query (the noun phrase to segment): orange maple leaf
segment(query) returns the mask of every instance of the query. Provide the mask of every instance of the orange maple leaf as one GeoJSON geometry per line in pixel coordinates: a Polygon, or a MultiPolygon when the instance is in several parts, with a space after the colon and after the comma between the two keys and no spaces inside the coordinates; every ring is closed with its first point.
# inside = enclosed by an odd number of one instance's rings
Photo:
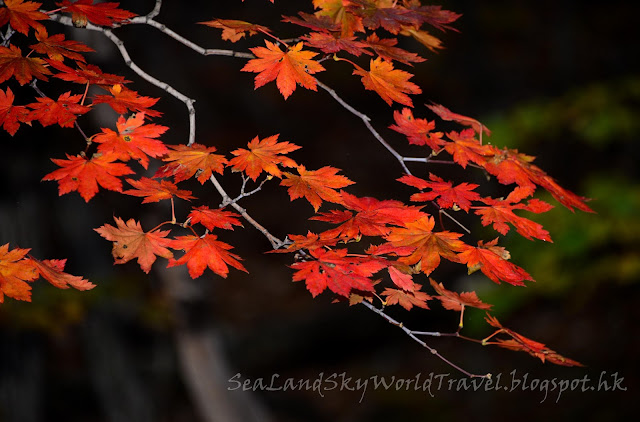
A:
{"type": "Polygon", "coordinates": [[[166,247],[171,247],[173,240],[165,238],[171,231],[153,230],[149,232],[144,232],[140,224],[133,219],[127,220],[126,225],[122,218],[114,217],[117,227],[107,224],[95,229],[93,229],[104,238],[113,242],[112,254],[115,259],[115,264],[122,264],[137,258],[137,262],[145,273],[149,273],[153,263],[155,262],[158,256],[169,259],[173,257],[173,253],[166,247]]]}
{"type": "Polygon", "coordinates": [[[9,251],[9,243],[0,246],[0,303],[4,303],[4,296],[10,297],[18,300],[31,301],[31,287],[28,283],[38,278],[38,272],[32,261],[24,258],[30,249],[22,249],[16,248],[9,251]]]}
{"type": "Polygon", "coordinates": [[[155,157],[163,156],[169,151],[162,141],[155,139],[166,131],[169,127],[153,124],[144,125],[144,113],[140,113],[125,120],[124,116],[120,116],[117,122],[117,132],[107,128],[102,129],[103,133],[94,136],[93,141],[99,143],[98,151],[102,153],[115,153],[121,161],[127,161],[132,158],[139,161],[142,166],[146,169],[149,162],[148,156],[155,157]]]}
{"type": "Polygon", "coordinates": [[[119,3],[109,2],[94,4],[94,0],[78,0],[74,2],[67,0],[62,1],[55,4],[63,9],[62,12],[72,13],[72,20],[75,27],[85,27],[88,21],[96,25],[111,26],[114,24],[136,16],[136,14],[122,9],[118,9],[119,3]]]}
{"type": "Polygon", "coordinates": [[[251,60],[240,70],[259,73],[255,78],[255,85],[256,89],[275,79],[279,90],[286,100],[295,90],[298,83],[309,90],[317,91],[316,79],[310,75],[326,70],[323,66],[312,59],[318,53],[302,50],[304,43],[300,42],[283,53],[277,45],[265,40],[267,48],[263,47],[250,48],[258,58],[251,60]]]}
{"type": "Polygon", "coordinates": [[[370,61],[370,72],[356,65],[353,74],[361,76],[365,89],[376,91],[386,103],[391,106],[394,101],[413,108],[413,103],[407,94],[419,94],[422,92],[419,86],[413,83],[408,81],[413,75],[407,72],[398,69],[394,69],[392,64],[379,57],[370,61]]]}
{"type": "Polygon", "coordinates": [[[203,145],[194,143],[190,146],[183,145],[169,146],[173,151],[169,150],[166,157],[162,160],[169,162],[158,169],[153,177],[162,177],[173,176],[176,183],[186,180],[195,175],[200,183],[203,184],[210,178],[213,172],[223,174],[224,166],[228,161],[224,156],[219,154],[212,154],[216,151],[216,147],[207,147],[203,145]]]}
{"type": "Polygon", "coordinates": [[[498,283],[502,280],[513,285],[524,285],[524,280],[534,281],[530,275],[523,269],[508,261],[510,254],[505,248],[497,246],[498,238],[485,244],[481,241],[478,242],[478,247],[466,246],[466,249],[458,255],[459,261],[467,265],[469,275],[479,269],[494,282],[498,283]]]}
{"type": "Polygon", "coordinates": [[[170,267],[186,264],[190,275],[194,279],[202,275],[207,267],[211,269],[214,273],[226,278],[229,272],[228,265],[245,272],[248,272],[239,261],[240,257],[227,251],[233,247],[218,240],[216,235],[208,234],[203,237],[193,236],[181,236],[176,238],[173,242],[172,249],[182,249],[187,252],[178,260],[171,259],[168,265],[170,267]]]}
{"type": "Polygon", "coordinates": [[[247,176],[255,181],[263,171],[280,178],[282,173],[278,166],[279,165],[287,167],[295,167],[298,165],[291,159],[282,155],[300,149],[300,146],[287,142],[277,142],[279,134],[277,134],[260,140],[257,136],[248,143],[248,149],[240,148],[231,152],[236,157],[230,160],[229,163],[235,171],[244,171],[247,176]]]}
{"type": "Polygon", "coordinates": [[[65,40],[64,34],[55,34],[50,37],[44,27],[36,32],[36,38],[39,42],[29,47],[41,54],[45,54],[52,60],[59,61],[63,61],[65,57],[78,61],[85,62],[85,59],[81,52],[93,52],[94,50],[81,42],[73,40],[65,40]]]}
{"type": "Polygon", "coordinates": [[[113,154],[102,154],[96,153],[89,159],[82,155],[78,155],[74,157],[67,154],[67,160],[59,159],[50,159],[61,168],[46,175],[42,180],[56,180],[59,184],[59,196],[77,190],[86,202],[93,198],[98,191],[98,184],[104,188],[113,191],[122,192],[122,182],[117,176],[129,175],[134,173],[128,166],[122,163],[114,163],[119,158],[113,154]]]}
{"type": "Polygon", "coordinates": [[[7,87],[6,92],[0,89],[0,123],[9,134],[13,136],[19,128],[21,122],[28,122],[27,116],[29,111],[25,106],[14,106],[13,103],[15,96],[9,87],[7,87]]]}
{"type": "Polygon", "coordinates": [[[176,197],[186,200],[195,199],[191,194],[191,191],[183,190],[179,190],[175,184],[166,180],[159,181],[151,178],[142,177],[140,180],[126,179],[127,182],[135,188],[124,191],[123,193],[134,196],[144,197],[143,203],[159,202],[159,201],[176,197]]]}
{"type": "Polygon", "coordinates": [[[78,115],[84,114],[91,110],[91,108],[77,103],[82,99],[82,94],[72,95],[70,91],[59,96],[57,101],[47,97],[36,98],[36,103],[26,104],[32,110],[25,118],[29,120],[37,120],[45,127],[53,124],[57,124],[62,127],[72,127],[78,115]]]}
{"type": "Polygon", "coordinates": [[[207,26],[215,28],[222,29],[222,34],[221,36],[223,40],[228,40],[232,42],[236,42],[242,38],[248,33],[251,37],[259,32],[266,33],[272,32],[267,27],[260,25],[253,24],[248,22],[237,20],[214,19],[212,20],[203,22],[199,22],[199,24],[207,25],[207,26]]]}
{"type": "Polygon", "coordinates": [[[230,211],[226,211],[219,209],[210,209],[206,206],[201,206],[196,208],[192,208],[191,212],[188,214],[188,218],[192,224],[200,223],[208,229],[212,230],[215,228],[221,228],[229,230],[233,230],[233,225],[243,227],[241,222],[236,218],[241,216],[240,215],[230,211]]]}
{"type": "Polygon", "coordinates": [[[413,289],[409,291],[402,289],[385,288],[381,295],[386,296],[385,301],[386,305],[391,305],[398,304],[407,310],[411,310],[413,306],[416,306],[425,309],[429,309],[429,308],[426,302],[433,298],[426,293],[419,291],[421,288],[420,284],[415,283],[413,289]]]}
{"type": "Polygon", "coordinates": [[[13,76],[22,85],[24,85],[32,80],[34,77],[47,82],[48,78],[44,75],[51,75],[51,71],[44,66],[46,63],[44,59],[31,57],[23,57],[21,49],[13,45],[9,45],[9,48],[0,46],[0,84],[13,76]]]}
{"type": "Polygon", "coordinates": [[[445,309],[456,311],[462,311],[466,305],[480,309],[489,309],[494,305],[483,303],[477,296],[476,292],[466,292],[458,293],[447,290],[442,283],[438,283],[434,280],[430,278],[430,283],[439,295],[437,297],[441,302],[445,309]]]}
{"type": "Polygon", "coordinates": [[[341,38],[352,37],[355,32],[364,32],[365,30],[362,22],[362,18],[351,13],[348,13],[345,5],[349,3],[341,0],[314,0],[313,3],[316,9],[321,9],[316,12],[316,16],[320,17],[327,16],[337,24],[338,24],[341,29],[341,38]]]}
{"type": "Polygon", "coordinates": [[[37,20],[48,20],[49,16],[42,12],[38,11],[42,3],[20,0],[4,0],[4,7],[0,9],[0,28],[8,22],[13,29],[25,35],[28,35],[29,27],[32,27],[37,30],[43,29],[45,27],[37,20]]]}
{"type": "Polygon", "coordinates": [[[419,202],[431,201],[437,198],[438,205],[442,208],[450,208],[456,206],[468,212],[471,205],[471,201],[479,201],[480,197],[479,193],[472,191],[480,185],[463,182],[454,187],[452,182],[445,181],[437,176],[430,174],[430,182],[420,178],[410,175],[406,175],[396,180],[406,184],[421,189],[430,189],[430,191],[411,195],[411,201],[419,202]]]}
{"type": "Polygon", "coordinates": [[[117,113],[124,115],[130,111],[141,112],[146,116],[157,117],[163,114],[158,111],[149,109],[156,104],[159,98],[153,98],[145,96],[140,96],[137,92],[124,87],[120,83],[108,88],[111,95],[97,95],[93,100],[93,104],[107,103],[117,113]]]}
{"type": "Polygon", "coordinates": [[[328,166],[326,166],[314,171],[307,171],[305,167],[301,165],[297,167],[299,175],[295,175],[287,172],[283,173],[284,177],[281,181],[280,185],[289,187],[288,192],[291,200],[304,197],[309,201],[317,212],[323,200],[330,202],[341,204],[342,200],[341,195],[334,189],[339,189],[355,183],[346,177],[341,175],[336,175],[339,169],[328,166]]]}
{"type": "Polygon", "coordinates": [[[67,259],[51,260],[45,260],[41,261],[33,258],[29,258],[41,276],[54,286],[61,289],[66,289],[70,287],[83,291],[93,289],[96,285],[79,276],[74,276],[64,272],[64,269],[67,259]]]}
{"type": "Polygon", "coordinates": [[[443,135],[442,132],[432,132],[435,127],[435,122],[420,118],[415,119],[410,108],[403,108],[402,112],[394,111],[394,119],[396,124],[389,127],[391,129],[403,134],[407,137],[410,144],[419,145],[426,145],[435,151],[439,151],[446,142],[441,139],[443,135]]]}

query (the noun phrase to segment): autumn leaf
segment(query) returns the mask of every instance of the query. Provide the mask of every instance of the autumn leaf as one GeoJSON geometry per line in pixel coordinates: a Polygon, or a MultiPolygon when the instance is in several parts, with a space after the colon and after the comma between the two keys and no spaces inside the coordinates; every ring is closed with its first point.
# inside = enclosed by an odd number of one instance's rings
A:
{"type": "Polygon", "coordinates": [[[289,234],[287,237],[292,243],[288,245],[286,249],[280,249],[267,252],[270,253],[287,253],[297,251],[303,249],[310,249],[323,248],[327,246],[334,246],[338,243],[339,239],[335,238],[329,238],[325,239],[320,237],[320,235],[308,231],[307,235],[299,235],[289,234]]]}
{"type": "Polygon", "coordinates": [[[438,294],[436,298],[440,300],[444,308],[453,311],[462,311],[465,306],[488,310],[493,306],[482,302],[477,296],[476,292],[466,292],[458,293],[447,290],[442,283],[438,283],[434,280],[430,278],[430,284],[438,294]]]}
{"type": "Polygon", "coordinates": [[[413,75],[407,72],[393,68],[392,64],[383,60],[379,57],[370,61],[370,71],[367,71],[356,65],[353,74],[361,76],[365,89],[376,91],[385,102],[391,106],[394,101],[413,108],[413,103],[407,94],[419,94],[422,92],[419,86],[413,83],[408,81],[413,75]]]}
{"type": "Polygon", "coordinates": [[[196,208],[192,208],[191,212],[188,215],[188,220],[193,224],[199,223],[206,227],[209,231],[215,228],[222,228],[228,230],[233,230],[233,225],[243,227],[239,219],[240,215],[233,212],[220,209],[210,209],[206,206],[201,206],[196,208]]]}
{"type": "Polygon", "coordinates": [[[195,199],[191,194],[191,191],[183,190],[179,190],[175,184],[166,180],[159,181],[151,178],[142,177],[140,180],[126,179],[127,182],[135,188],[122,192],[126,194],[140,197],[144,197],[143,203],[159,202],[159,201],[176,197],[186,200],[195,199]]]}
{"type": "Polygon", "coordinates": [[[421,24],[422,20],[421,14],[416,11],[397,6],[396,2],[381,2],[369,0],[350,0],[347,10],[355,15],[360,16],[365,27],[374,30],[381,27],[393,34],[397,34],[403,25],[418,26],[421,24]],[[392,7],[384,7],[388,5],[392,7]]]}
{"type": "Polygon", "coordinates": [[[419,145],[426,145],[435,151],[439,151],[446,142],[442,138],[442,132],[433,132],[435,126],[435,122],[424,119],[415,119],[410,108],[403,108],[402,112],[394,111],[394,119],[396,123],[388,128],[403,134],[407,137],[410,144],[419,145]]]}
{"type": "Polygon", "coordinates": [[[335,189],[343,188],[354,183],[346,177],[341,175],[336,175],[339,169],[328,166],[312,171],[307,171],[305,167],[301,165],[297,167],[298,175],[287,172],[283,173],[284,178],[281,181],[280,185],[289,187],[288,192],[291,200],[304,197],[310,202],[316,212],[319,208],[323,200],[339,204],[343,202],[340,195],[335,189]]]}
{"type": "Polygon", "coordinates": [[[387,306],[398,304],[407,310],[411,310],[413,306],[416,306],[425,309],[429,309],[429,308],[426,302],[433,298],[426,293],[419,291],[422,287],[416,283],[413,289],[409,291],[402,289],[385,288],[385,290],[380,295],[385,296],[385,302],[387,306]]]}
{"type": "Polygon", "coordinates": [[[13,76],[18,81],[20,85],[24,85],[29,82],[34,78],[45,81],[49,81],[46,75],[51,75],[51,71],[44,66],[47,63],[43,59],[35,57],[23,57],[21,49],[13,45],[9,45],[9,48],[0,45],[0,84],[13,76]]]}
{"type": "Polygon", "coordinates": [[[384,237],[391,244],[387,247],[391,250],[400,247],[410,247],[414,248],[410,254],[404,253],[397,261],[409,265],[419,264],[419,269],[423,272],[428,275],[439,266],[441,257],[453,262],[460,262],[457,253],[464,250],[466,246],[465,243],[459,240],[462,234],[447,231],[437,232],[432,231],[435,225],[434,218],[431,216],[426,215],[416,220],[408,223],[404,227],[392,228],[390,234],[384,237]]]}
{"type": "Polygon", "coordinates": [[[178,260],[171,259],[168,265],[170,267],[186,264],[190,275],[194,279],[202,275],[207,267],[220,276],[226,279],[228,272],[228,265],[245,272],[248,272],[239,261],[240,257],[227,251],[233,247],[217,240],[217,236],[211,234],[207,234],[203,237],[193,236],[181,236],[174,239],[172,249],[182,249],[187,252],[178,260]]]}
{"type": "Polygon", "coordinates": [[[36,98],[36,103],[26,104],[32,110],[25,118],[29,120],[37,120],[45,127],[50,125],[57,124],[62,127],[73,127],[76,120],[77,116],[89,112],[91,108],[77,103],[82,99],[82,94],[72,95],[70,91],[59,96],[57,101],[47,97],[36,98]]]}
{"type": "Polygon", "coordinates": [[[99,104],[104,103],[109,105],[117,113],[122,115],[126,114],[130,111],[137,112],[142,112],[146,116],[157,117],[163,114],[158,111],[149,109],[156,104],[159,98],[153,98],[145,96],[140,96],[137,92],[124,87],[120,83],[108,88],[111,95],[98,95],[94,97],[93,104],[99,104]]]}
{"type": "Polygon", "coordinates": [[[390,61],[397,61],[409,65],[412,63],[419,63],[427,60],[414,53],[409,52],[396,46],[398,42],[397,38],[381,39],[373,32],[366,40],[364,44],[372,49],[377,54],[384,59],[390,61]]]}
{"type": "Polygon", "coordinates": [[[18,300],[31,301],[31,287],[28,283],[38,278],[38,272],[31,260],[24,258],[30,249],[23,249],[15,248],[9,251],[9,243],[0,246],[0,303],[3,303],[5,296],[18,300]]]}
{"type": "Polygon", "coordinates": [[[96,153],[89,159],[82,155],[78,155],[74,157],[67,154],[67,160],[59,159],[50,159],[61,168],[46,175],[42,180],[56,180],[59,184],[59,196],[77,190],[86,202],[93,198],[98,191],[98,184],[104,188],[113,191],[122,192],[122,182],[117,176],[129,175],[134,173],[126,164],[113,162],[119,158],[113,154],[102,154],[96,153]]]}
{"type": "Polygon", "coordinates": [[[39,31],[45,27],[37,20],[48,20],[49,16],[42,12],[38,11],[42,4],[36,2],[20,0],[4,0],[4,7],[0,8],[0,28],[9,22],[11,28],[27,36],[30,26],[39,31]]]}
{"type": "Polygon", "coordinates": [[[64,34],[55,34],[50,37],[44,27],[36,32],[36,38],[39,42],[36,44],[30,46],[34,51],[41,54],[45,54],[52,60],[59,61],[63,61],[65,57],[78,61],[85,62],[84,56],[79,53],[86,52],[93,52],[94,50],[81,42],[73,40],[65,40],[64,34]]]}
{"type": "Polygon", "coordinates": [[[490,145],[482,145],[475,137],[475,133],[473,129],[465,129],[459,133],[454,131],[447,133],[447,137],[453,142],[447,142],[444,148],[448,153],[452,155],[454,161],[459,164],[464,168],[471,162],[481,166],[484,166],[488,159],[495,155],[494,147],[490,145]]]}
{"type": "Polygon", "coordinates": [[[421,286],[413,281],[412,275],[401,271],[394,265],[390,265],[388,268],[388,272],[393,283],[397,286],[406,291],[410,291],[411,292],[415,290],[416,286],[421,286]]]}
{"type": "Polygon", "coordinates": [[[104,86],[112,86],[118,84],[124,84],[130,82],[121,76],[102,72],[99,67],[91,64],[76,62],[77,69],[72,68],[59,61],[50,59],[46,61],[52,67],[61,72],[54,75],[54,77],[59,79],[84,85],[88,84],[104,86]]]}
{"type": "Polygon", "coordinates": [[[123,219],[114,216],[116,227],[106,224],[94,230],[107,240],[114,242],[112,252],[116,264],[122,264],[137,258],[137,261],[143,271],[148,274],[151,269],[152,265],[156,260],[158,256],[169,259],[173,257],[173,253],[167,248],[171,247],[173,240],[165,238],[171,231],[153,230],[149,232],[144,232],[139,222],[131,218],[125,223],[123,219]]]}
{"type": "Polygon", "coordinates": [[[265,40],[267,48],[263,47],[250,48],[257,58],[249,61],[241,70],[248,72],[256,72],[255,85],[256,89],[275,79],[277,87],[286,100],[292,94],[298,84],[310,90],[317,91],[316,79],[310,75],[326,70],[323,66],[311,59],[318,53],[302,50],[304,43],[300,42],[283,53],[277,45],[265,40]]]}
{"type": "Polygon", "coordinates": [[[422,190],[427,189],[431,191],[414,194],[411,197],[411,201],[418,202],[422,202],[431,201],[437,198],[438,205],[442,208],[451,208],[456,206],[468,212],[471,205],[471,201],[480,201],[480,195],[473,190],[480,185],[466,183],[466,182],[459,184],[454,187],[452,182],[446,182],[441,178],[430,173],[430,182],[411,175],[406,175],[396,180],[403,183],[417,188],[422,190]]]}
{"type": "Polygon", "coordinates": [[[73,3],[68,0],[64,0],[55,4],[63,9],[62,12],[72,13],[72,21],[75,27],[85,27],[88,21],[96,25],[109,26],[113,26],[114,23],[118,23],[136,16],[136,14],[122,9],[118,9],[119,3],[110,2],[106,2],[94,4],[94,0],[78,0],[73,3]]]}
{"type": "Polygon", "coordinates": [[[459,261],[467,265],[469,274],[473,273],[479,269],[488,277],[493,281],[499,284],[501,280],[514,285],[524,286],[524,280],[534,281],[530,275],[523,269],[508,261],[510,254],[505,248],[497,246],[497,238],[485,244],[481,241],[478,242],[478,247],[465,246],[467,248],[458,255],[459,261]]]}
{"type": "Polygon", "coordinates": [[[222,39],[234,42],[238,41],[246,35],[247,32],[249,36],[257,34],[258,32],[267,33],[271,32],[267,27],[260,25],[253,24],[248,22],[237,20],[215,19],[212,20],[198,23],[200,24],[215,28],[222,29],[222,39]]]}
{"type": "Polygon", "coordinates": [[[224,170],[224,165],[228,163],[227,159],[223,155],[215,154],[216,148],[195,143],[190,146],[184,145],[169,145],[170,150],[162,160],[169,163],[159,168],[153,177],[162,177],[173,176],[176,183],[189,179],[195,175],[198,181],[202,184],[209,180],[213,172],[222,174],[224,170]]]}
{"type": "Polygon", "coordinates": [[[418,30],[412,27],[403,26],[399,34],[405,36],[410,36],[433,52],[437,52],[439,50],[443,48],[442,43],[440,39],[432,35],[426,30],[418,30]]]}
{"type": "Polygon", "coordinates": [[[457,32],[456,28],[447,25],[454,22],[463,15],[447,10],[443,10],[441,6],[437,5],[421,5],[420,1],[411,0],[404,3],[405,6],[409,9],[419,13],[422,23],[426,23],[442,31],[449,29],[457,32]]]}
{"type": "Polygon", "coordinates": [[[332,54],[341,51],[345,51],[357,57],[363,54],[372,55],[372,53],[367,50],[368,45],[357,40],[356,37],[337,37],[331,34],[324,32],[313,32],[308,35],[301,38],[306,41],[309,46],[316,48],[328,54],[332,54]]]}
{"type": "Polygon", "coordinates": [[[379,259],[356,257],[348,257],[346,249],[332,250],[326,250],[320,248],[310,250],[309,253],[313,260],[295,263],[290,266],[296,271],[293,276],[293,281],[305,280],[306,286],[314,298],[327,288],[337,294],[348,298],[350,293],[354,289],[360,291],[372,292],[374,289],[372,280],[368,278],[385,267],[379,259]]]}
{"type": "Polygon", "coordinates": [[[14,106],[13,103],[15,97],[9,86],[7,87],[6,92],[0,89],[0,123],[5,130],[13,137],[19,128],[21,122],[28,122],[27,116],[29,111],[25,106],[14,106]]]}
{"type": "Polygon", "coordinates": [[[55,287],[62,289],[66,289],[70,287],[83,291],[93,289],[96,285],[79,276],[74,276],[64,272],[64,269],[67,259],[45,260],[41,261],[30,257],[30,261],[31,261],[41,277],[42,277],[55,287]]]}
{"type": "Polygon", "coordinates": [[[434,104],[430,105],[426,104],[427,107],[435,113],[442,119],[448,121],[455,121],[464,125],[469,126],[477,133],[483,132],[488,136],[492,135],[489,129],[477,120],[472,118],[455,113],[451,112],[448,108],[438,104],[434,104]]]}
{"type": "Polygon", "coordinates": [[[248,143],[248,149],[240,148],[230,152],[237,157],[230,160],[229,163],[235,171],[243,171],[250,178],[255,181],[263,171],[279,178],[283,175],[278,165],[288,167],[296,167],[297,165],[293,160],[283,155],[301,148],[300,146],[287,142],[278,142],[278,134],[260,140],[257,136],[248,143]]]}
{"type": "MultiPolygon", "coordinates": [[[[321,34],[329,35],[328,32],[336,32],[341,31],[341,25],[337,22],[336,22],[328,16],[324,15],[315,15],[299,12],[298,14],[300,18],[289,16],[283,16],[282,22],[290,23],[309,28],[315,31],[321,31],[314,34],[321,34]]],[[[355,37],[345,37],[348,38],[355,39],[355,37]]],[[[342,37],[337,38],[342,40],[342,37]]]]}
{"type": "Polygon", "coordinates": [[[117,155],[120,160],[127,161],[132,158],[139,161],[142,166],[146,169],[149,162],[148,156],[155,157],[160,157],[170,152],[161,140],[155,139],[166,131],[169,127],[153,124],[144,125],[144,113],[140,113],[125,120],[124,116],[120,116],[117,122],[117,132],[107,128],[102,128],[103,133],[94,136],[93,141],[100,144],[97,150],[102,153],[112,153],[117,155]]]}
{"type": "Polygon", "coordinates": [[[341,0],[313,0],[314,8],[319,9],[315,14],[316,16],[321,17],[326,16],[340,26],[341,33],[341,38],[352,37],[355,32],[365,32],[361,17],[348,12],[345,6],[346,3],[341,0]]]}

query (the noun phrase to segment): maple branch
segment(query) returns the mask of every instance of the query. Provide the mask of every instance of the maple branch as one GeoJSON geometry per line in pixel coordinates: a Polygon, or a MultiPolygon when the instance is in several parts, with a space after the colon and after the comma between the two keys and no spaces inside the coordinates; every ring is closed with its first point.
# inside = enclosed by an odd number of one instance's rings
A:
{"type": "Polygon", "coordinates": [[[220,209],[230,204],[236,203],[238,201],[243,198],[254,194],[261,190],[263,186],[267,181],[271,180],[272,177],[267,177],[260,183],[258,187],[248,192],[245,191],[246,185],[249,179],[242,174],[243,182],[240,193],[237,197],[233,199],[229,199],[229,201],[224,200],[219,206],[220,209]]]}
{"type": "Polygon", "coordinates": [[[361,303],[369,309],[382,317],[390,323],[400,328],[410,337],[419,344],[429,350],[430,353],[436,356],[449,365],[462,373],[468,377],[473,378],[484,378],[491,379],[491,373],[481,375],[479,374],[473,374],[463,369],[446,358],[435,349],[426,344],[423,340],[419,339],[416,335],[430,333],[427,335],[441,336],[441,333],[421,332],[411,330],[405,327],[403,323],[396,320],[385,313],[383,309],[378,308],[364,300],[361,303]]]}

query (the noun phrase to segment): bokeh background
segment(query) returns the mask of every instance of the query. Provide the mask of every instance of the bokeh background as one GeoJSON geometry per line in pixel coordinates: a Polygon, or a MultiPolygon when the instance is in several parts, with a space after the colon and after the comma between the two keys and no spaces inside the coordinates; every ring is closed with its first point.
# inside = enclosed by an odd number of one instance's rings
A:
{"type": "MultiPolygon", "coordinates": [[[[494,133],[489,141],[537,156],[536,163],[572,191],[594,199],[589,204],[598,214],[572,213],[560,206],[537,218],[550,232],[555,243],[532,242],[510,234],[503,240],[513,259],[538,281],[525,288],[494,284],[483,276],[467,276],[459,265],[443,266],[433,277],[458,290],[475,290],[484,301],[494,304],[494,314],[507,326],[587,365],[583,368],[565,368],[543,363],[527,355],[450,339],[426,339],[445,356],[470,371],[538,379],[592,379],[617,373],[627,391],[550,391],[504,391],[417,391],[375,390],[318,392],[308,391],[227,391],[229,377],[241,373],[241,380],[273,377],[315,380],[322,373],[365,379],[374,376],[424,379],[429,373],[462,376],[366,308],[332,304],[329,294],[313,299],[301,284],[291,283],[290,256],[267,254],[269,243],[251,227],[220,235],[243,258],[250,275],[233,271],[226,280],[208,274],[193,282],[179,269],[167,272],[158,263],[148,277],[133,263],[113,267],[109,244],[91,230],[117,217],[141,219],[145,228],[165,219],[169,209],[162,205],[139,205],[140,199],[103,191],[87,205],[76,193],[58,198],[55,184],[39,180],[55,168],[48,158],[83,150],[82,140],[71,130],[22,127],[14,138],[2,134],[0,243],[30,248],[37,258],[68,258],[67,271],[87,277],[99,286],[90,292],[60,291],[42,282],[34,284],[33,304],[7,300],[0,307],[0,421],[8,421],[288,421],[438,421],[476,417],[498,421],[546,419],[620,420],[637,408],[639,343],[636,324],[640,317],[640,194],[639,177],[640,77],[635,33],[638,4],[622,2],[448,1],[441,4],[463,15],[454,26],[461,31],[440,34],[446,48],[436,55],[409,41],[402,46],[418,50],[429,60],[410,69],[425,93],[415,99],[415,116],[435,119],[422,104],[433,101],[483,121],[494,133]]],[[[272,83],[254,92],[252,74],[240,72],[244,60],[219,57],[202,57],[150,27],[133,26],[117,29],[138,65],[197,100],[198,142],[229,152],[254,138],[275,135],[304,147],[293,158],[313,169],[332,164],[355,182],[353,194],[405,201],[412,191],[395,181],[402,169],[358,120],[325,94],[299,89],[285,102],[272,83]]],[[[313,10],[309,2],[255,0],[220,2],[166,0],[157,20],[204,46],[240,50],[262,44],[258,36],[232,45],[221,41],[218,31],[194,23],[218,17],[265,23],[285,37],[299,34],[297,27],[278,23],[281,15],[313,10]]],[[[142,95],[162,96],[157,108],[166,114],[159,122],[172,128],[162,139],[171,145],[187,141],[187,115],[184,106],[127,70],[114,47],[98,33],[66,32],[98,50],[87,57],[106,71],[125,75],[142,95]]],[[[308,223],[312,208],[301,200],[289,203],[286,191],[273,182],[242,204],[277,236],[325,228],[320,222],[308,223]]],[[[337,90],[343,98],[373,118],[374,125],[401,152],[416,154],[401,136],[385,128],[392,123],[392,110],[372,92],[366,92],[344,63],[329,62],[319,78],[337,90]]],[[[388,312],[414,329],[449,331],[457,325],[457,317],[434,304],[431,311],[392,309],[388,312]]],[[[448,179],[492,185],[483,174],[436,166],[429,168],[412,167],[419,176],[433,172],[448,179]]],[[[465,325],[466,334],[480,339],[490,333],[481,312],[470,310],[465,325]]],[[[114,118],[106,109],[98,118],[82,121],[84,128],[112,127],[114,118]]],[[[121,1],[121,6],[142,15],[152,8],[153,1],[121,1]]],[[[221,200],[213,189],[196,191],[203,204],[215,207],[221,200]]],[[[473,226],[476,237],[492,239],[492,229],[473,226]]],[[[33,98],[32,90],[11,86],[18,98],[33,98]]],[[[230,187],[240,186],[237,176],[227,172],[222,180],[230,187]]],[[[41,83],[51,93],[67,87],[41,83]]],[[[62,29],[49,22],[49,32],[62,29]]]]}

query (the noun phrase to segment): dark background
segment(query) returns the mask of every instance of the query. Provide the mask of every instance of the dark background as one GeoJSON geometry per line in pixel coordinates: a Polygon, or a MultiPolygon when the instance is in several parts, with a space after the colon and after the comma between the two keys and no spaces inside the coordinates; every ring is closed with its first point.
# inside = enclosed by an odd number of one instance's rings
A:
{"type": "MultiPolygon", "coordinates": [[[[133,263],[113,267],[110,246],[91,229],[113,222],[112,216],[141,219],[146,229],[167,218],[167,205],[140,205],[140,199],[102,191],[88,205],[75,193],[58,198],[55,184],[39,180],[56,167],[48,160],[83,150],[82,139],[72,130],[23,126],[15,137],[2,134],[0,243],[29,248],[38,258],[68,258],[67,271],[87,277],[99,286],[90,292],[62,291],[37,281],[32,304],[7,300],[0,308],[0,421],[123,421],[260,420],[247,412],[280,421],[456,420],[466,417],[499,420],[581,417],[585,420],[614,420],[630,414],[638,391],[637,336],[640,247],[638,145],[640,78],[634,32],[638,7],[628,2],[444,2],[445,7],[463,14],[452,33],[440,34],[446,49],[435,55],[412,41],[402,44],[429,59],[409,70],[425,93],[414,98],[416,117],[435,118],[422,104],[431,100],[482,121],[495,132],[489,141],[537,156],[536,163],[571,191],[594,199],[589,204],[598,214],[572,213],[560,206],[536,219],[552,233],[553,245],[508,235],[504,242],[513,259],[538,281],[525,288],[494,284],[485,277],[460,273],[460,266],[445,264],[432,275],[458,291],[475,289],[503,324],[587,365],[584,369],[547,365],[527,355],[451,339],[425,339],[448,358],[471,372],[501,374],[504,383],[513,376],[544,380],[590,378],[596,385],[601,373],[618,374],[626,391],[550,392],[530,391],[464,391],[432,390],[434,397],[423,391],[367,390],[362,402],[359,391],[285,391],[227,392],[229,376],[240,372],[243,379],[272,378],[314,379],[336,373],[363,379],[375,376],[424,379],[429,373],[462,376],[366,308],[332,304],[329,294],[313,299],[301,283],[291,283],[290,255],[263,254],[270,244],[250,226],[219,236],[233,245],[251,274],[234,271],[224,280],[208,272],[196,282],[157,263],[148,277],[133,263]]],[[[245,60],[200,56],[151,27],[133,26],[116,29],[139,66],[197,101],[197,141],[227,153],[254,138],[275,135],[304,147],[291,156],[311,170],[330,164],[358,183],[349,191],[360,196],[405,200],[413,191],[395,182],[402,169],[355,116],[350,115],[325,93],[299,89],[285,102],[273,82],[254,92],[253,75],[239,71],[245,60]]],[[[233,1],[227,3],[166,1],[157,20],[204,47],[244,50],[263,43],[258,35],[235,44],[220,41],[220,31],[194,24],[217,16],[266,24],[283,38],[299,35],[297,27],[278,23],[280,15],[313,10],[304,2],[233,1]]],[[[67,33],[98,50],[87,58],[105,71],[125,75],[142,95],[162,97],[157,107],[166,114],[156,122],[172,128],[161,138],[170,145],[187,142],[187,113],[183,105],[129,71],[113,46],[101,34],[76,31],[67,33]]],[[[274,181],[241,204],[276,236],[327,228],[319,222],[308,223],[312,208],[300,199],[290,204],[285,190],[274,181]]],[[[363,86],[346,63],[328,61],[319,79],[334,88],[348,102],[372,117],[374,126],[402,153],[418,155],[400,135],[388,130],[394,110],[363,86]]],[[[390,309],[388,313],[416,329],[451,331],[458,319],[434,303],[431,311],[390,309]]],[[[452,167],[413,168],[415,175],[426,177],[430,171],[448,179],[481,183],[485,194],[498,192],[481,174],[452,167]]],[[[480,311],[471,311],[466,318],[466,334],[479,339],[491,333],[480,311]]],[[[221,201],[214,190],[187,183],[204,204],[214,207],[221,201]]],[[[80,120],[85,128],[113,127],[114,117],[105,110],[99,118],[80,120]]],[[[121,6],[142,15],[152,8],[152,2],[122,2],[121,6]]],[[[18,98],[30,103],[33,91],[11,85],[18,98]]],[[[222,180],[231,192],[238,185],[237,175],[227,172],[222,180]]],[[[494,230],[473,226],[477,238],[492,239],[494,230]]],[[[57,95],[68,85],[39,84],[57,95]]],[[[46,23],[50,33],[69,29],[46,23]]]]}

